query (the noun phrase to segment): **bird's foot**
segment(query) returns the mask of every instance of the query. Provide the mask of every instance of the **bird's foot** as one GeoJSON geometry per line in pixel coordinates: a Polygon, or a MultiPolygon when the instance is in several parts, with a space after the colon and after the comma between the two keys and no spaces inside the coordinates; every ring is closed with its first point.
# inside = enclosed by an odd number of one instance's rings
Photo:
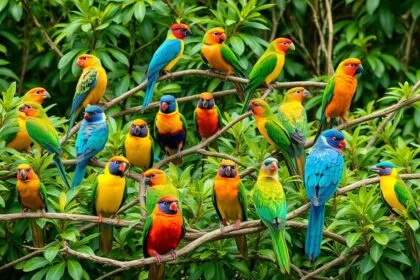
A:
{"type": "Polygon", "coordinates": [[[120,225],[121,221],[119,215],[116,215],[115,217],[116,221],[116,225],[120,225]]]}
{"type": "Polygon", "coordinates": [[[45,214],[46,214],[44,207],[41,211],[41,218],[45,218],[45,214]]]}
{"type": "Polygon", "coordinates": [[[177,254],[175,250],[171,250],[170,252],[170,256],[171,255],[173,260],[176,260],[177,256],[177,254]]]}
{"type": "Polygon", "coordinates": [[[100,213],[98,216],[98,221],[99,223],[103,223],[103,217],[100,213]]]}
{"type": "Polygon", "coordinates": [[[215,69],[213,68],[209,68],[208,70],[207,68],[206,75],[209,76],[211,76],[209,75],[215,73],[215,69]]]}
{"type": "Polygon", "coordinates": [[[220,230],[223,234],[225,226],[227,225],[226,221],[222,221],[220,225],[220,230]]]}
{"type": "Polygon", "coordinates": [[[265,85],[270,91],[274,90],[274,88],[271,84],[265,83],[265,85]]]}
{"type": "Polygon", "coordinates": [[[168,75],[170,80],[173,80],[174,79],[172,73],[173,72],[168,71],[164,70],[166,71],[163,71],[165,75],[168,75]]]}
{"type": "Polygon", "coordinates": [[[22,217],[25,217],[25,212],[27,212],[28,208],[22,208],[22,217]]]}
{"type": "Polygon", "coordinates": [[[156,253],[156,255],[154,256],[156,260],[157,264],[161,264],[162,258],[160,254],[156,253]]]}
{"type": "Polygon", "coordinates": [[[241,221],[238,219],[237,219],[234,224],[233,227],[235,230],[239,230],[240,228],[241,221]]]}

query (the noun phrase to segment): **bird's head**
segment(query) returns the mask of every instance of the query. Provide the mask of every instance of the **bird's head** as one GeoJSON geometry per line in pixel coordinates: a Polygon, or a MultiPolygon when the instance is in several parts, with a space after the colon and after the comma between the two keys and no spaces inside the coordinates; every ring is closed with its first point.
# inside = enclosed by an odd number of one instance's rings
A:
{"type": "Polygon", "coordinates": [[[268,104],[263,100],[259,98],[257,98],[251,100],[249,105],[248,106],[249,110],[251,110],[254,115],[260,117],[262,117],[268,115],[271,111],[271,110],[268,104]]]}
{"type": "Polygon", "coordinates": [[[24,104],[20,105],[18,109],[19,111],[24,113],[27,117],[40,117],[45,115],[45,113],[41,105],[37,103],[33,102],[25,102],[24,104]]]}
{"type": "Polygon", "coordinates": [[[178,39],[183,39],[188,36],[192,35],[192,33],[189,28],[188,25],[180,23],[175,23],[177,24],[173,24],[170,28],[171,33],[178,39]]]}
{"type": "Polygon", "coordinates": [[[43,88],[39,87],[37,87],[32,89],[31,89],[25,93],[23,100],[26,102],[26,101],[31,102],[35,102],[41,104],[45,101],[44,100],[51,97],[49,93],[43,88]]]}
{"type": "Polygon", "coordinates": [[[221,163],[219,167],[218,174],[220,177],[227,178],[239,178],[239,173],[237,169],[236,163],[230,160],[228,160],[224,159],[221,163]]]}
{"type": "Polygon", "coordinates": [[[385,161],[383,162],[381,162],[373,166],[370,170],[380,176],[387,176],[391,175],[391,176],[395,175],[395,177],[398,173],[398,172],[395,165],[389,162],[385,161]]]}
{"type": "Polygon", "coordinates": [[[141,137],[141,138],[149,136],[148,135],[148,127],[146,121],[145,121],[142,119],[136,119],[131,123],[130,127],[129,132],[131,136],[136,137],[141,137]]]}
{"type": "Polygon", "coordinates": [[[168,182],[168,178],[164,171],[157,169],[153,169],[153,168],[144,172],[143,176],[144,178],[145,185],[149,186],[147,187],[152,187],[158,185],[166,184],[168,182]]]}
{"type": "Polygon", "coordinates": [[[91,66],[101,65],[101,63],[99,59],[96,56],[88,54],[83,54],[78,57],[77,64],[80,68],[93,67],[91,66]]]}
{"type": "Polygon", "coordinates": [[[260,173],[266,176],[271,176],[269,177],[278,176],[278,160],[274,158],[268,157],[270,158],[266,158],[263,162],[260,169],[260,173]]]}
{"type": "Polygon", "coordinates": [[[176,197],[172,196],[165,196],[161,198],[160,199],[157,203],[158,209],[161,213],[164,213],[168,215],[174,215],[178,213],[179,209],[179,205],[178,200],[176,197]]]}
{"type": "Polygon", "coordinates": [[[177,103],[175,97],[171,95],[165,95],[161,97],[160,102],[160,111],[165,114],[169,114],[175,112],[177,108],[177,103]]]}
{"type": "Polygon", "coordinates": [[[302,87],[296,87],[287,91],[284,98],[284,101],[299,101],[301,104],[305,97],[310,95],[310,92],[304,88],[302,87]]]}
{"type": "Polygon", "coordinates": [[[337,72],[340,73],[344,73],[347,75],[355,76],[355,75],[363,72],[364,70],[362,65],[361,60],[360,60],[356,58],[347,58],[340,63],[337,69],[337,72]]]}
{"type": "Polygon", "coordinates": [[[281,52],[285,54],[286,54],[289,49],[294,50],[295,50],[295,46],[291,40],[287,38],[277,38],[271,43],[274,48],[275,51],[277,52],[281,52]]]}
{"type": "Polygon", "coordinates": [[[125,174],[128,169],[130,164],[129,162],[125,157],[121,156],[115,156],[111,158],[107,164],[107,167],[106,171],[107,173],[107,169],[110,174],[117,176],[124,177],[125,174]]]}
{"type": "Polygon", "coordinates": [[[106,119],[106,117],[102,107],[95,105],[89,105],[85,108],[84,117],[84,118],[86,121],[91,123],[99,121],[105,121],[106,119]]]}
{"type": "Polygon", "coordinates": [[[28,164],[19,164],[17,168],[17,179],[20,181],[29,181],[34,179],[38,179],[38,177],[36,173],[34,171],[32,167],[28,164]]]}
{"type": "Polygon", "coordinates": [[[201,109],[207,110],[210,109],[214,108],[215,104],[214,98],[211,92],[205,92],[200,94],[200,98],[198,103],[197,106],[201,109]]]}
{"type": "Polygon", "coordinates": [[[343,151],[346,147],[346,142],[344,139],[344,135],[340,131],[333,129],[328,129],[330,130],[323,131],[319,140],[316,141],[322,141],[323,144],[331,147],[335,149],[341,153],[342,154],[345,152],[343,151]]]}
{"type": "Polygon", "coordinates": [[[215,27],[208,30],[205,34],[203,42],[204,44],[211,45],[223,44],[226,40],[227,38],[224,29],[219,27],[215,27]]]}

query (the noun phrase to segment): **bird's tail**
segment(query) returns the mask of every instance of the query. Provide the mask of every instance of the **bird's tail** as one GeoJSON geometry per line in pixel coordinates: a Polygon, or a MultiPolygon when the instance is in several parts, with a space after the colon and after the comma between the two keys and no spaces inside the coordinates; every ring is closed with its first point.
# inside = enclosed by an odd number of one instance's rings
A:
{"type": "Polygon", "coordinates": [[[235,88],[237,95],[240,100],[240,101],[244,101],[245,97],[244,93],[245,89],[243,85],[241,83],[233,82],[233,84],[235,88]]]}
{"type": "Polygon", "coordinates": [[[33,219],[31,220],[31,224],[32,238],[33,246],[37,248],[41,248],[44,247],[44,234],[43,229],[38,226],[35,219],[33,219]]]}
{"type": "Polygon", "coordinates": [[[274,228],[270,226],[271,227],[269,227],[273,245],[274,252],[276,256],[281,272],[283,273],[287,272],[288,274],[290,271],[290,259],[288,249],[285,238],[284,233],[285,235],[285,229],[283,228],[280,229],[274,228]]]}
{"type": "Polygon", "coordinates": [[[333,124],[334,126],[335,120],[333,119],[332,118],[328,125],[325,114],[324,113],[321,117],[320,124],[319,128],[316,135],[314,139],[314,143],[316,141],[321,133],[328,128],[332,128],[333,124]]]}
{"type": "Polygon", "coordinates": [[[295,150],[295,162],[298,173],[303,180],[304,177],[304,173],[305,155],[305,151],[304,147],[296,147],[295,150]]]}
{"type": "Polygon", "coordinates": [[[165,265],[163,264],[152,264],[149,266],[149,270],[148,279],[151,280],[162,280],[164,279],[165,271],[165,265]]]}
{"type": "Polygon", "coordinates": [[[72,189],[81,184],[83,180],[86,170],[88,161],[87,160],[83,160],[79,162],[78,161],[76,168],[71,186],[72,189]]]}
{"type": "Polygon", "coordinates": [[[318,206],[315,206],[311,203],[307,232],[305,249],[305,253],[309,260],[313,262],[320,254],[321,240],[322,242],[323,227],[324,221],[325,207],[324,203],[318,206]]]}
{"type": "Polygon", "coordinates": [[[67,187],[70,188],[70,185],[67,179],[66,172],[60,157],[58,154],[54,154],[53,160],[56,165],[60,175],[62,178],[67,187]]]}
{"type": "Polygon", "coordinates": [[[69,119],[69,124],[65,139],[64,141],[66,142],[68,139],[70,135],[70,132],[74,124],[77,113],[76,111],[72,113],[71,112],[70,121],[69,119]]]}
{"type": "MultiPolygon", "coordinates": [[[[293,161],[291,157],[292,156],[286,155],[282,152],[283,157],[290,176],[295,176],[299,175],[299,174],[296,167],[294,159],[293,161]]],[[[301,185],[298,181],[299,180],[295,180],[293,181],[296,188],[296,190],[300,190],[302,186],[301,185]]]]}
{"type": "Polygon", "coordinates": [[[239,236],[235,237],[235,241],[238,249],[243,258],[246,260],[248,259],[248,250],[246,236],[244,235],[239,236]]]}
{"type": "Polygon", "coordinates": [[[243,105],[241,109],[240,114],[242,114],[246,111],[248,107],[248,103],[249,103],[252,97],[252,95],[255,90],[258,86],[255,86],[249,85],[247,89],[246,90],[245,95],[245,99],[243,105]]]}
{"type": "Polygon", "coordinates": [[[153,96],[155,85],[159,76],[159,73],[155,73],[149,77],[148,78],[146,91],[142,106],[142,109],[144,109],[151,103],[153,96]]]}
{"type": "MultiPolygon", "coordinates": [[[[169,156],[176,155],[179,153],[178,150],[174,149],[168,149],[166,154],[169,156]]],[[[178,157],[172,161],[175,165],[181,165],[183,163],[183,159],[180,157],[178,157]]]]}
{"type": "Polygon", "coordinates": [[[411,228],[407,223],[404,230],[408,243],[410,250],[413,256],[413,257],[417,263],[420,263],[420,247],[416,239],[414,231],[411,228]]]}
{"type": "Polygon", "coordinates": [[[99,228],[100,236],[99,234],[100,248],[101,252],[107,255],[111,252],[112,248],[113,234],[113,226],[111,225],[105,224],[101,224],[100,223],[99,228]]]}

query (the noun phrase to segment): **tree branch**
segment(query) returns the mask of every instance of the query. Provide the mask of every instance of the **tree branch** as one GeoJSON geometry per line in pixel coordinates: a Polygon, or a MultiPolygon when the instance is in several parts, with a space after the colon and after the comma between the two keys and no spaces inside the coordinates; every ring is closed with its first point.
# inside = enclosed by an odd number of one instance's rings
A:
{"type": "Polygon", "coordinates": [[[334,71],[332,63],[332,59],[333,39],[334,32],[333,27],[333,21],[332,17],[331,4],[330,0],[325,0],[326,11],[328,27],[328,44],[326,56],[326,62],[328,71],[328,75],[331,76],[333,75],[334,71]]]}

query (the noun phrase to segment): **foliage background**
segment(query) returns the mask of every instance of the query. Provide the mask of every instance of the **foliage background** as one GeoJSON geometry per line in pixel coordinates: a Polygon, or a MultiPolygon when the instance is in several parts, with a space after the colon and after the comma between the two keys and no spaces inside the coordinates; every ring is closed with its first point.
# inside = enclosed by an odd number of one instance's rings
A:
{"type": "MultiPolygon", "coordinates": [[[[99,56],[108,73],[109,80],[106,97],[111,99],[141,83],[153,53],[164,39],[169,25],[175,21],[181,21],[190,25],[194,35],[186,40],[185,54],[175,69],[207,69],[199,54],[201,40],[205,29],[215,26],[224,26],[229,39],[228,43],[239,56],[244,67],[250,69],[272,38],[283,36],[292,38],[298,50],[289,53],[279,81],[327,81],[330,65],[336,66],[343,58],[354,56],[361,59],[366,70],[359,80],[359,86],[351,110],[351,117],[356,118],[415,95],[410,86],[420,79],[419,29],[420,2],[416,1],[364,0],[328,1],[315,0],[275,1],[217,1],[67,0],[0,0],[0,90],[4,92],[1,104],[1,133],[11,132],[14,108],[19,103],[9,83],[17,81],[16,96],[35,86],[45,87],[53,96],[47,103],[49,114],[62,134],[67,129],[66,118],[80,71],[74,63],[80,53],[89,52],[99,56]],[[329,5],[334,27],[329,37],[328,16],[329,5]]],[[[410,260],[411,256],[405,252],[406,243],[398,220],[391,222],[387,217],[390,213],[382,202],[377,187],[354,190],[348,197],[338,197],[331,202],[326,221],[329,230],[345,236],[350,247],[365,246],[368,250],[350,266],[352,259],[326,272],[329,277],[345,273],[348,277],[360,279],[413,279],[419,276],[419,267],[410,260]]],[[[420,111],[418,105],[401,110],[388,122],[380,135],[375,135],[381,120],[374,120],[348,130],[346,137],[350,147],[346,157],[346,170],[342,186],[369,177],[368,167],[382,159],[390,160],[402,167],[402,172],[411,173],[419,172],[420,111]],[[367,144],[374,136],[379,138],[373,143],[367,144]]],[[[29,279],[89,278],[93,279],[113,269],[85,261],[79,261],[58,251],[62,240],[70,241],[71,247],[83,252],[98,254],[95,229],[80,234],[74,222],[48,220],[47,225],[49,241],[58,240],[55,247],[7,271],[14,277],[29,279]]],[[[91,168],[83,186],[76,193],[68,192],[57,177],[56,169],[48,167],[52,158],[34,148],[30,154],[20,154],[5,148],[3,143],[0,147],[0,174],[3,180],[0,184],[0,212],[5,213],[20,212],[14,191],[14,171],[19,162],[28,161],[35,167],[48,189],[52,210],[57,212],[90,214],[89,201],[91,185],[101,168],[91,168]]],[[[280,277],[272,261],[254,259],[250,270],[244,261],[235,258],[237,251],[231,238],[203,245],[178,263],[170,265],[169,278],[208,279],[242,278],[273,279],[280,277]]],[[[170,164],[167,170],[174,182],[181,190],[185,206],[184,213],[189,227],[205,229],[218,227],[217,217],[211,203],[211,189],[219,159],[190,155],[179,168],[170,164]]],[[[246,167],[257,166],[270,150],[256,131],[252,120],[245,119],[213,144],[219,151],[237,157],[246,167]]],[[[168,92],[178,97],[231,88],[231,83],[218,79],[186,76],[180,79],[160,83],[155,92],[155,100],[168,92]]],[[[27,253],[22,244],[30,239],[27,220],[0,224],[0,263],[5,264],[27,253]]],[[[336,242],[326,240],[321,256],[313,266],[303,257],[304,234],[302,230],[290,229],[288,239],[293,264],[305,270],[311,270],[334,259],[349,249],[336,242]]],[[[112,258],[124,260],[142,258],[140,231],[127,228],[115,229],[115,242],[112,258]]],[[[127,131],[127,122],[141,115],[136,114],[109,120],[111,133],[106,149],[97,157],[105,162],[111,155],[121,153],[120,143],[127,131]]],[[[270,241],[265,231],[248,237],[251,254],[274,258],[270,241]]],[[[285,169],[281,168],[281,177],[287,193],[289,211],[306,202],[305,194],[294,192],[285,169]]],[[[239,107],[233,95],[216,100],[227,122],[236,116],[239,107]]],[[[310,121],[317,117],[322,90],[314,88],[306,106],[310,121]]],[[[114,113],[140,104],[145,92],[141,91],[107,112],[114,113]]],[[[139,207],[133,207],[121,216],[124,220],[136,221],[140,218],[139,207]]],[[[179,107],[192,125],[192,112],[196,102],[187,102],[179,107]]],[[[74,138],[64,146],[65,158],[74,158],[74,138]]],[[[132,199],[137,196],[138,183],[129,179],[129,194],[132,199]]],[[[282,90],[268,97],[274,108],[282,99],[282,90]]],[[[123,277],[144,279],[145,271],[125,272],[123,277]]],[[[256,179],[248,175],[243,181],[250,191],[256,179]]],[[[190,132],[187,146],[198,144],[198,138],[190,132]]],[[[418,180],[408,184],[419,198],[418,180]]],[[[251,202],[249,206],[251,219],[257,218],[251,202]]],[[[143,116],[150,122],[154,116],[153,112],[143,116]]],[[[316,127],[313,123],[310,132],[312,136],[316,127]]],[[[306,222],[307,216],[295,220],[306,222]]]]}

